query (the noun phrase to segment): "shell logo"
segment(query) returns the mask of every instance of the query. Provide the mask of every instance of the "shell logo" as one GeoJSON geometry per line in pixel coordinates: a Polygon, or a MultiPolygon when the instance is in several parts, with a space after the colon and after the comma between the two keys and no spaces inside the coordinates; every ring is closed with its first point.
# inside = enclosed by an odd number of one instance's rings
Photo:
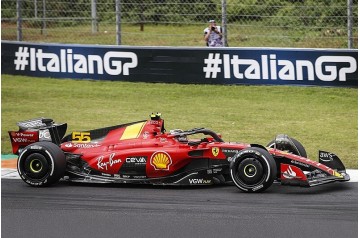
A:
{"type": "Polygon", "coordinates": [[[161,151],[157,152],[156,152],[151,156],[150,163],[154,168],[156,170],[169,170],[169,168],[172,163],[172,161],[170,156],[168,153],[161,151]]]}

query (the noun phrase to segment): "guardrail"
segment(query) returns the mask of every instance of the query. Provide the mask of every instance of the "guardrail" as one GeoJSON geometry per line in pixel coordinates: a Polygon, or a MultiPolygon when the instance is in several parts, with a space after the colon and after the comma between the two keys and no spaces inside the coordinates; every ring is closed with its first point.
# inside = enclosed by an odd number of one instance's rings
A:
{"type": "Polygon", "coordinates": [[[342,49],[297,49],[275,48],[221,48],[145,47],[110,46],[87,45],[49,44],[40,44],[6,41],[2,41],[2,73],[9,74],[43,77],[87,79],[144,82],[185,83],[198,84],[237,84],[260,85],[307,85],[343,87],[358,87],[358,51],[342,49]]]}

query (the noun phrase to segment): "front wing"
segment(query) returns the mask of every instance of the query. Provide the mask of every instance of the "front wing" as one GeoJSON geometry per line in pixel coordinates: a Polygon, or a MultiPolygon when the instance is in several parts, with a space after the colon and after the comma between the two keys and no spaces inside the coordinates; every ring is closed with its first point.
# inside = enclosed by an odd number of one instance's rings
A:
{"type": "MultiPolygon", "coordinates": [[[[283,163],[280,164],[280,179],[282,184],[287,185],[298,185],[302,186],[311,187],[321,185],[338,181],[342,182],[350,180],[350,176],[346,173],[345,167],[339,158],[334,154],[330,152],[323,151],[319,151],[319,163],[313,162],[306,164],[302,163],[299,161],[295,162],[295,164],[299,164],[303,166],[297,166],[293,164],[283,163]],[[304,170],[304,165],[308,166],[308,169],[304,170]]],[[[294,159],[290,161],[294,164],[294,159]]]]}
{"type": "Polygon", "coordinates": [[[323,171],[319,170],[315,170],[310,172],[308,171],[303,171],[298,167],[293,165],[285,164],[281,164],[281,184],[286,185],[294,185],[307,187],[311,187],[321,185],[338,181],[344,182],[350,180],[350,176],[344,171],[335,172],[333,176],[323,171]]]}

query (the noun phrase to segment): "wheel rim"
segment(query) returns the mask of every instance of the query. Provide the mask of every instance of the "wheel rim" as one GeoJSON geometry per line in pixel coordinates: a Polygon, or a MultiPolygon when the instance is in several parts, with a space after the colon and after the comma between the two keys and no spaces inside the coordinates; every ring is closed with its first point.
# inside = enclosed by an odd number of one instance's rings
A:
{"type": "Polygon", "coordinates": [[[43,165],[41,161],[37,159],[35,159],[31,161],[29,166],[32,173],[37,173],[41,172],[41,171],[43,167],[43,165]]]}
{"type": "Polygon", "coordinates": [[[243,186],[243,187],[247,187],[250,188],[258,185],[262,183],[266,177],[266,171],[264,168],[263,164],[258,159],[254,157],[249,157],[251,158],[246,158],[239,162],[238,167],[237,165],[236,178],[237,182],[243,186]]]}
{"type": "Polygon", "coordinates": [[[27,179],[34,180],[41,180],[49,176],[50,170],[49,168],[50,166],[45,156],[39,153],[34,153],[27,156],[23,163],[23,167],[22,170],[23,174],[27,179]]]}
{"type": "Polygon", "coordinates": [[[257,170],[256,166],[255,166],[252,164],[247,164],[244,168],[244,172],[245,176],[251,178],[255,176],[257,172],[257,170]]]}

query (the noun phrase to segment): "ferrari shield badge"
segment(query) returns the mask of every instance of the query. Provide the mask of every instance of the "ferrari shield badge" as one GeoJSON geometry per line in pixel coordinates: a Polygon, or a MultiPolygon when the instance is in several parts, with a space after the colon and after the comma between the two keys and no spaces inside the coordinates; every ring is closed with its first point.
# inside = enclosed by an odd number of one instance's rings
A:
{"type": "Polygon", "coordinates": [[[219,148],[217,147],[213,147],[212,149],[212,153],[214,157],[218,156],[219,152],[219,148]]]}

